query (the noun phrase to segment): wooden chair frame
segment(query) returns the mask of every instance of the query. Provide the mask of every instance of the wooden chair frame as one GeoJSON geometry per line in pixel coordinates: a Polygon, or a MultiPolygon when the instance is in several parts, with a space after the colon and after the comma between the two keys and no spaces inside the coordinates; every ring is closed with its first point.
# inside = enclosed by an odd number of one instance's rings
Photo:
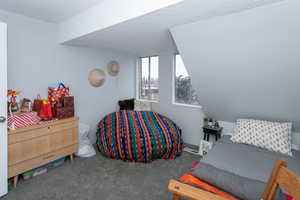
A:
{"type": "MultiPolygon", "coordinates": [[[[276,192],[279,187],[283,189],[287,192],[297,200],[300,200],[300,178],[295,175],[294,173],[287,169],[287,162],[281,159],[278,159],[273,169],[270,177],[266,187],[262,195],[261,200],[270,200],[274,199],[276,192]]],[[[173,200],[180,200],[181,196],[192,200],[227,200],[227,199],[209,192],[175,180],[171,180],[168,187],[169,192],[173,193],[173,200]]]]}
{"type": "Polygon", "coordinates": [[[264,191],[261,199],[264,200],[271,200],[275,197],[277,189],[280,188],[284,189],[287,193],[294,197],[296,200],[300,200],[300,178],[296,176],[293,172],[288,169],[287,168],[287,162],[281,159],[278,159],[273,169],[267,185],[264,191]]]}

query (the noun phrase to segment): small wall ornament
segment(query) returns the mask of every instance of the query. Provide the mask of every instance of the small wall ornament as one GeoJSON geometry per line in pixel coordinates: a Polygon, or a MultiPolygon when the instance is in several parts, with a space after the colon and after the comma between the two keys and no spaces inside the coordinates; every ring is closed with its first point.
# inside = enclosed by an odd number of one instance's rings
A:
{"type": "Polygon", "coordinates": [[[112,60],[114,61],[110,61],[107,65],[107,67],[108,73],[112,76],[117,76],[119,74],[120,70],[120,65],[118,61],[112,60]]]}

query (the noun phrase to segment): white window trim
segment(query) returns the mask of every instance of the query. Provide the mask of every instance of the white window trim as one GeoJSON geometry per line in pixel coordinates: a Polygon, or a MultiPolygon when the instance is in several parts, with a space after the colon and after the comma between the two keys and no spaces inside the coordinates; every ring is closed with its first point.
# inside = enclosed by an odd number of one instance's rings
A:
{"type": "Polygon", "coordinates": [[[139,98],[139,70],[140,62],[140,58],[137,58],[136,63],[136,71],[135,86],[136,90],[135,92],[135,96],[137,100],[141,100],[139,98]]]}
{"type": "Polygon", "coordinates": [[[187,104],[183,103],[178,103],[176,102],[175,93],[175,83],[176,79],[175,81],[176,71],[176,55],[180,55],[178,54],[174,54],[173,57],[172,78],[172,104],[176,106],[180,106],[193,108],[197,108],[202,109],[202,106],[200,105],[187,104]]]}
{"type": "MultiPolygon", "coordinates": [[[[158,100],[141,99],[140,96],[140,90],[139,85],[140,87],[139,83],[140,85],[139,79],[141,64],[141,58],[145,58],[150,57],[148,58],[155,57],[159,57],[158,55],[155,55],[151,56],[146,56],[137,58],[136,65],[136,78],[135,89],[136,87],[135,96],[136,98],[135,99],[139,101],[143,101],[153,103],[159,103],[160,96],[159,98],[158,96],[158,100]]],[[[160,81],[159,84],[160,86],[160,81]]],[[[159,68],[160,70],[160,67],[159,68]]]]}
{"type": "Polygon", "coordinates": [[[159,101],[152,100],[142,99],[136,98],[136,100],[144,102],[155,103],[159,103],[159,101]]]}
{"type": "Polygon", "coordinates": [[[186,104],[179,103],[173,102],[173,105],[177,106],[186,107],[193,108],[202,109],[202,106],[200,105],[186,104]]]}

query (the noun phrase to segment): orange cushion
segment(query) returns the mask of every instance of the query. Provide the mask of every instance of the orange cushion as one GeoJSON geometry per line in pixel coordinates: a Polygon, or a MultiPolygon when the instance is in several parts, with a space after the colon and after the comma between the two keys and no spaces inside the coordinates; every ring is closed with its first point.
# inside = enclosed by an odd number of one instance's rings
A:
{"type": "Polygon", "coordinates": [[[200,187],[200,188],[212,193],[213,193],[229,200],[237,200],[237,199],[223,192],[217,188],[195,177],[190,174],[186,173],[179,179],[182,182],[187,183],[200,187]]]}

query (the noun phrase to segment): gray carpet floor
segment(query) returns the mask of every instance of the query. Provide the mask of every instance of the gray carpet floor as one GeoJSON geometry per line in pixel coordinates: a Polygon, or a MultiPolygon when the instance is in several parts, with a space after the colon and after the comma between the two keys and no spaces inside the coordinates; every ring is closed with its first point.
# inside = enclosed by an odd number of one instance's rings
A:
{"type": "Polygon", "coordinates": [[[200,157],[184,152],[182,156],[174,160],[158,160],[148,164],[138,163],[128,163],[121,161],[106,158],[99,154],[91,158],[75,158],[73,165],[68,160],[62,165],[56,168],[49,170],[48,173],[35,177],[29,180],[19,182],[17,188],[13,189],[4,197],[0,200],[78,200],[93,200],[97,199],[102,200],[171,200],[171,196],[167,190],[168,181],[172,178],[177,178],[185,172],[192,166],[194,162],[200,159],[200,157]]]}

